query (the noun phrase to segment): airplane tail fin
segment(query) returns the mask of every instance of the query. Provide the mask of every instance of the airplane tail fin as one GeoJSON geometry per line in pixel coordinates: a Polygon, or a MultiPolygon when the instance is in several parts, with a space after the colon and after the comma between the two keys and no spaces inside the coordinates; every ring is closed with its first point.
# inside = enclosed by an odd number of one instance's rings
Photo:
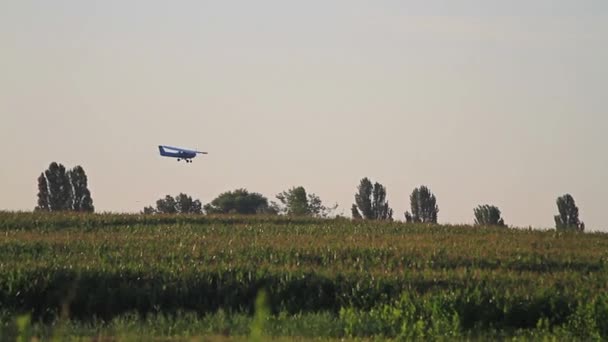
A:
{"type": "Polygon", "coordinates": [[[161,145],[158,146],[159,150],[161,156],[168,156],[168,155],[163,146],[161,145]]]}

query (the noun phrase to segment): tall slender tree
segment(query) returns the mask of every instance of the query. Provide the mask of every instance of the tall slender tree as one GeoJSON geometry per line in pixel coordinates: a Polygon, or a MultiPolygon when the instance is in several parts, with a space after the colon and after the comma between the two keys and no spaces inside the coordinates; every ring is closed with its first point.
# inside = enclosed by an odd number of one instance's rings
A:
{"type": "Polygon", "coordinates": [[[89,212],[93,212],[94,210],[93,201],[90,192],[88,188],[88,182],[86,174],[84,170],[81,166],[75,166],[72,170],[68,172],[68,176],[71,183],[72,205],[72,210],[76,211],[89,212]]]}
{"type": "Polygon", "coordinates": [[[410,196],[411,213],[407,212],[405,214],[406,222],[423,223],[437,223],[437,218],[439,209],[436,203],[436,197],[429,189],[429,188],[424,185],[418,188],[415,188],[410,196]]]}
{"type": "Polygon", "coordinates": [[[361,179],[360,183],[357,189],[358,190],[355,196],[355,204],[358,209],[360,216],[366,219],[370,219],[373,218],[372,201],[373,186],[371,181],[366,177],[361,179]]]}
{"type": "Polygon", "coordinates": [[[358,191],[355,195],[355,202],[351,209],[353,218],[363,218],[373,220],[392,220],[392,216],[393,212],[386,198],[386,189],[384,186],[377,182],[373,184],[366,176],[359,182],[358,191]]]}
{"type": "Polygon", "coordinates": [[[39,175],[38,181],[38,193],[37,197],[38,197],[37,205],[35,209],[37,211],[50,211],[49,202],[50,201],[49,197],[49,193],[48,186],[44,172],[39,175]]]}
{"type": "Polygon", "coordinates": [[[579,210],[575,203],[574,198],[570,194],[566,194],[557,198],[557,205],[559,214],[554,217],[556,225],[556,230],[563,230],[584,231],[584,223],[579,220],[579,210]]]}
{"type": "Polygon", "coordinates": [[[386,199],[386,188],[377,181],[374,185],[373,190],[372,211],[374,214],[374,218],[378,220],[391,220],[393,212],[389,205],[388,201],[386,199]]]}
{"type": "Polygon", "coordinates": [[[48,187],[49,199],[49,211],[66,211],[72,209],[72,191],[70,181],[64,166],[53,161],[45,172],[45,175],[48,187]]]}

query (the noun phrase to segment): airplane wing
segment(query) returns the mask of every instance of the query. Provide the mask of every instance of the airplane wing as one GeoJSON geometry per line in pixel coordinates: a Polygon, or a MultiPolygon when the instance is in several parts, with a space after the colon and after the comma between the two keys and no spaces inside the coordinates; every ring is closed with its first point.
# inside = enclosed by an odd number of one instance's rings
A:
{"type": "Polygon", "coordinates": [[[160,145],[165,149],[167,149],[175,151],[190,152],[192,151],[186,149],[175,147],[164,145],[160,145]]]}

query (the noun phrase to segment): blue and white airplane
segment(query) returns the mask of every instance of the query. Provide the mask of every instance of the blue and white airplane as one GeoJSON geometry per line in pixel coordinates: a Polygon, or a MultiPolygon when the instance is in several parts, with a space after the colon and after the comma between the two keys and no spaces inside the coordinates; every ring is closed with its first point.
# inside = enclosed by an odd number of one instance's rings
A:
{"type": "Polygon", "coordinates": [[[199,154],[208,154],[207,152],[203,152],[175,147],[160,145],[158,146],[161,156],[168,157],[177,158],[178,163],[182,159],[191,164],[193,158],[194,158],[199,154]]]}

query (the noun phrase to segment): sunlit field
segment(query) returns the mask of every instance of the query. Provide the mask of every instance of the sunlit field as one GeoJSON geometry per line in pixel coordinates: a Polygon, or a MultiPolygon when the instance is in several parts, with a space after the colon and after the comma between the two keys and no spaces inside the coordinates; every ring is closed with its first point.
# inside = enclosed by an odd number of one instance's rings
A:
{"type": "Polygon", "coordinates": [[[0,332],[5,339],[68,338],[125,340],[156,337],[193,340],[268,339],[291,340],[361,338],[407,339],[422,338],[474,339],[509,338],[536,339],[546,337],[558,340],[571,339],[608,338],[608,235],[599,233],[569,233],[502,228],[457,226],[434,226],[335,219],[330,220],[277,217],[173,216],[153,215],[0,213],[0,332]]]}

